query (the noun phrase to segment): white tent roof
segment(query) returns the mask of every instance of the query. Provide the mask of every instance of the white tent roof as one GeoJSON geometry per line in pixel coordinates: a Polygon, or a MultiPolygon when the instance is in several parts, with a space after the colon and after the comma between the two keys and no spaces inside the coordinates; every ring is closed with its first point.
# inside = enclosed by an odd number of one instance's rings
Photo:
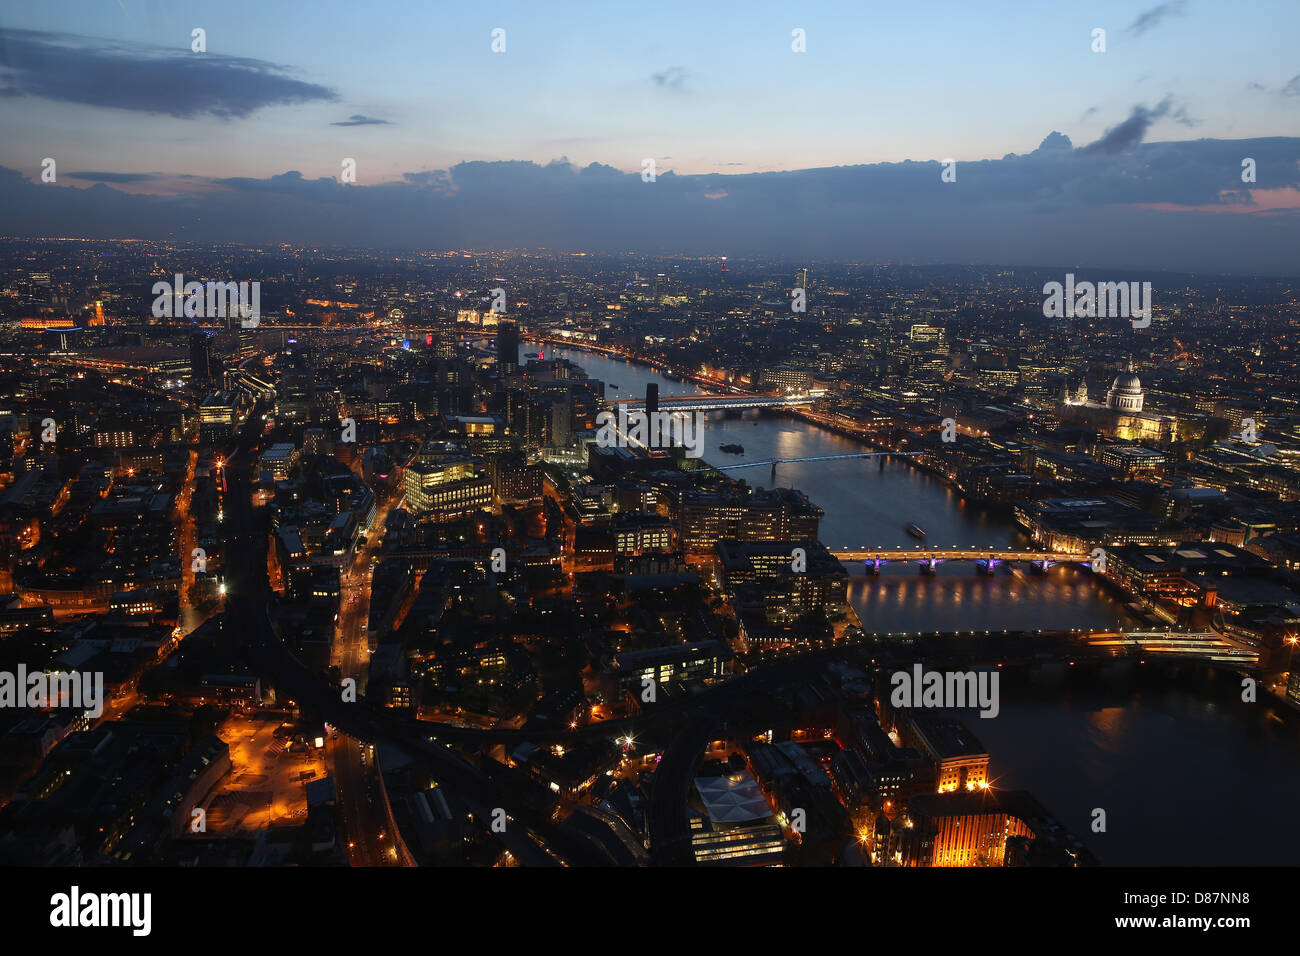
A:
{"type": "Polygon", "coordinates": [[[695,778],[694,784],[704,803],[711,821],[716,824],[734,824],[771,817],[773,812],[758,784],[750,774],[742,772],[728,776],[695,778]]]}

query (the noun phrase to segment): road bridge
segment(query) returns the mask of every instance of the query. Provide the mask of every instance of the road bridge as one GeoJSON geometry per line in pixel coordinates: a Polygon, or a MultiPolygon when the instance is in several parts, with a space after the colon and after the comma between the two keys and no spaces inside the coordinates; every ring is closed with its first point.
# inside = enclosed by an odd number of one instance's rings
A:
{"type": "Polygon", "coordinates": [[[1089,554],[1042,549],[1013,549],[957,547],[945,548],[921,548],[883,548],[831,551],[832,555],[843,563],[863,563],[869,572],[878,574],[886,563],[913,562],[923,571],[934,573],[940,563],[955,561],[972,561],[989,573],[994,573],[998,566],[1011,562],[1024,562],[1032,564],[1035,569],[1043,572],[1058,563],[1088,563],[1089,554]]]}
{"type": "MultiPolygon", "coordinates": [[[[770,396],[756,395],[731,397],[719,395],[662,396],[658,402],[658,412],[692,411],[737,410],[788,407],[811,405],[817,400],[809,396],[770,396]]],[[[624,406],[630,411],[645,411],[645,399],[619,399],[608,403],[612,406],[624,406]]]]}
{"type": "Polygon", "coordinates": [[[717,470],[724,471],[788,463],[829,461],[836,460],[877,458],[886,457],[920,455],[919,451],[900,452],[888,451],[875,451],[870,452],[825,456],[814,456],[795,458],[772,459],[759,461],[717,466],[717,470]]]}
{"type": "Polygon", "coordinates": [[[1250,669],[1258,666],[1259,656],[1258,649],[1240,645],[1213,631],[1200,631],[1194,632],[1165,630],[1161,631],[1121,631],[1096,634],[1087,641],[1090,646],[1119,652],[1139,653],[1155,657],[1187,659],[1222,664],[1250,669]]]}
{"type": "Polygon", "coordinates": [[[885,561],[974,560],[1020,561],[1085,562],[1089,559],[1088,553],[1037,549],[1033,550],[986,548],[922,548],[881,548],[854,550],[831,550],[832,555],[841,561],[858,562],[868,562],[880,559],[885,561]]]}

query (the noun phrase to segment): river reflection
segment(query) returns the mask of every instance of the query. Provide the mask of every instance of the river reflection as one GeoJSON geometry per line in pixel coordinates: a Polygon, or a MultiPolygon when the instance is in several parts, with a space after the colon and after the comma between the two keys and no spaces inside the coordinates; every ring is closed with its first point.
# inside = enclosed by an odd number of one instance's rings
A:
{"type": "MultiPolygon", "coordinates": [[[[1030,686],[1002,689],[1001,713],[994,719],[970,718],[969,724],[991,754],[990,771],[997,787],[1029,790],[1090,847],[1104,865],[1292,865],[1300,855],[1300,832],[1291,823],[1300,787],[1300,741],[1294,716],[1268,703],[1242,705],[1237,678],[1156,688],[1121,678],[1111,687],[1079,689],[1049,669],[1030,686]],[[1107,811],[1107,832],[1094,834],[1091,828],[1094,808],[1107,811]]],[[[1122,604],[1081,568],[1061,565],[1040,576],[1022,566],[986,577],[968,563],[956,562],[927,577],[906,563],[887,567],[878,578],[854,568],[849,597],[868,629],[876,632],[965,631],[1083,627],[1108,628],[1128,619],[1122,604]]],[[[913,521],[927,531],[927,545],[976,547],[1020,544],[1026,540],[1007,518],[965,504],[940,482],[899,462],[867,459],[778,465],[775,484],[800,488],[825,510],[820,537],[831,548],[916,546],[905,525],[913,521]]],[[[795,419],[747,413],[746,417],[709,417],[704,458],[715,465],[861,451],[860,444],[795,419]],[[722,442],[744,445],[740,457],[718,451],[722,442]]],[[[619,384],[618,397],[643,397],[646,383],[658,382],[662,396],[698,393],[695,385],[666,380],[649,369],[575,350],[559,350],[594,377],[619,384]]],[[[756,486],[773,484],[769,467],[734,472],[756,486]]]]}
{"type": "MultiPolygon", "coordinates": [[[[768,465],[731,472],[754,486],[797,487],[825,511],[819,537],[832,550],[872,547],[910,548],[921,544],[906,529],[913,522],[926,531],[926,546],[1003,548],[1028,544],[1028,539],[1004,516],[967,504],[942,482],[899,459],[852,459],[778,464],[774,482],[768,465]]],[[[888,568],[880,577],[854,578],[849,598],[870,631],[998,630],[1027,628],[1108,627],[1130,619],[1123,607],[1081,570],[1067,567],[1054,568],[1047,576],[1032,576],[1024,566],[1015,573],[1004,567],[993,577],[978,574],[974,564],[964,562],[942,567],[936,577],[923,576],[907,564],[888,568]]],[[[748,411],[741,416],[710,412],[705,430],[704,459],[717,466],[769,460],[855,453],[867,450],[861,443],[797,419],[748,411]],[[733,455],[718,450],[721,444],[742,444],[745,454],[733,455]]],[[[591,377],[620,386],[614,396],[644,398],[646,384],[659,383],[661,396],[699,394],[697,385],[667,380],[649,368],[577,350],[548,349],[548,356],[567,358],[583,367],[591,377]]]]}
{"type": "Polygon", "coordinates": [[[1211,684],[1186,679],[1193,686],[1078,692],[1051,685],[1030,696],[1004,690],[999,718],[968,722],[991,755],[990,773],[997,787],[1029,790],[1089,846],[1103,864],[1143,866],[1292,866],[1300,849],[1300,834],[1291,824],[1300,787],[1300,745],[1296,716],[1271,703],[1242,704],[1238,679],[1227,677],[1211,684]],[[1093,810],[1106,811],[1106,832],[1092,832],[1093,810]]]}

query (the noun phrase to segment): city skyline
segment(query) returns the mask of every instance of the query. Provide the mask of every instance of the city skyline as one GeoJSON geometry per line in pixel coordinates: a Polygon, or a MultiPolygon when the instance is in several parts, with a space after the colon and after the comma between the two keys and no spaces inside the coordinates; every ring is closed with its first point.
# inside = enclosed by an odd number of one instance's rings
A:
{"type": "Polygon", "coordinates": [[[622,256],[348,253],[293,247],[2,239],[0,246],[0,617],[0,862],[52,872],[71,865],[374,867],[520,866],[1107,867],[1276,865],[1295,847],[1286,830],[1260,832],[1288,811],[1300,673],[1292,666],[1300,593],[1300,411],[1293,332],[1300,302],[1287,279],[1158,276],[1125,315],[1078,308],[1077,291],[1124,277],[970,267],[820,266],[772,260],[622,256]],[[165,307],[184,283],[233,271],[262,277],[257,316],[193,290],[195,309],[165,307]],[[1229,815],[1212,844],[1188,838],[1209,813],[1246,791],[1254,813],[1229,815]],[[1053,310],[1043,280],[1064,281],[1069,311],[1053,310]],[[38,683],[51,666],[83,680],[38,683]]]}
{"type": "Polygon", "coordinates": [[[415,4],[391,7],[403,30],[329,3],[305,23],[239,4],[209,16],[132,4],[82,4],[71,20],[43,6],[8,11],[0,35],[0,121],[25,133],[0,147],[0,231],[10,235],[142,238],[388,248],[548,248],[575,251],[791,256],[846,261],[1121,267],[1290,275],[1300,237],[1300,78],[1284,40],[1300,15],[1290,3],[1264,3],[1242,18],[1228,4],[1174,0],[1150,6],[1103,2],[1078,11],[1012,4],[880,12],[834,6],[806,12],[772,4],[683,29],[671,6],[643,16],[584,7],[575,18],[550,17],[510,3],[468,13],[415,4]],[[386,46],[383,60],[346,55],[379,32],[386,46]]]}
{"type": "MultiPolygon", "coordinates": [[[[555,904],[605,900],[624,880],[674,880],[670,919],[745,881],[736,870],[793,868],[877,894],[894,940],[1117,935],[1154,928],[1223,933],[1280,924],[1286,872],[1300,845],[1300,375],[1300,6],[1293,0],[934,0],[924,3],[530,3],[39,0],[0,12],[0,261],[0,866],[18,877],[0,904],[20,933],[94,929],[185,944],[207,929],[201,904],[259,901],[272,917],[221,917],[244,944],[381,941],[424,924],[442,886],[475,902],[442,923],[507,941],[562,928],[580,948],[613,937],[599,919],[554,919],[555,904]],[[497,877],[466,869],[550,871],[535,921],[497,877]]],[[[595,907],[626,933],[627,906],[595,907]]]]}

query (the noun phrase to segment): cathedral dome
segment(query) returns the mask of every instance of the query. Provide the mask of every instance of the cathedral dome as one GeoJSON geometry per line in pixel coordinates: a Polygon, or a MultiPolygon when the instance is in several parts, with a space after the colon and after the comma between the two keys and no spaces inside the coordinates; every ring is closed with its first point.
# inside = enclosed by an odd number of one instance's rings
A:
{"type": "Polygon", "coordinates": [[[1144,400],[1144,395],[1139,378],[1134,371],[1131,361],[1127,370],[1116,376],[1107,394],[1107,404],[1112,410],[1129,413],[1139,413],[1143,410],[1144,400]]]}
{"type": "Polygon", "coordinates": [[[1142,390],[1139,377],[1134,372],[1128,371],[1117,376],[1112,383],[1111,390],[1118,393],[1141,394],[1142,390]]]}

